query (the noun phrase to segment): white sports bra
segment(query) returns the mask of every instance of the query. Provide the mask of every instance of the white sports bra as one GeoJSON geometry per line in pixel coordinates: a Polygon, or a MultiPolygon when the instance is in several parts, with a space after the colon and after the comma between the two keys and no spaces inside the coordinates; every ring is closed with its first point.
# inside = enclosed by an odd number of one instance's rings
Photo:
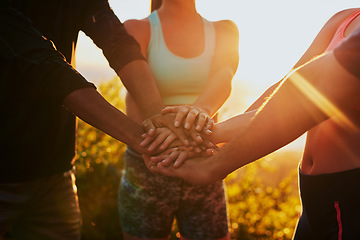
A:
{"type": "Polygon", "coordinates": [[[200,95],[208,81],[211,65],[215,49],[215,31],[212,23],[204,19],[205,47],[203,53],[196,57],[192,58],[182,58],[172,53],[167,47],[164,39],[160,20],[156,11],[153,11],[148,18],[150,23],[151,35],[147,54],[148,58],[148,62],[157,82],[161,95],[165,105],[173,105],[192,104],[200,95]]]}

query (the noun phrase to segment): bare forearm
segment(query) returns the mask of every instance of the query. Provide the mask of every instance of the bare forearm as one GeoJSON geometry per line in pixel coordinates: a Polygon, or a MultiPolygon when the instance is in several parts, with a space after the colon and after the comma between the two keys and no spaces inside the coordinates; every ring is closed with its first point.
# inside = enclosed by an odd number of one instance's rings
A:
{"type": "Polygon", "coordinates": [[[164,107],[159,91],[152,73],[149,67],[146,62],[141,60],[137,60],[129,63],[125,67],[121,69],[118,73],[124,85],[130,94],[146,117],[150,117],[160,112],[164,107]]]}
{"type": "MultiPolygon", "coordinates": [[[[280,148],[294,140],[319,123],[333,116],[340,116],[350,108],[355,108],[359,101],[359,95],[358,90],[360,85],[360,81],[348,73],[339,65],[331,54],[316,60],[300,69],[282,84],[277,91],[255,116],[247,128],[241,132],[220,151],[214,158],[213,162],[218,163],[219,175],[224,176],[234,170],[258,159],[280,148]],[[329,71],[330,68],[335,71],[329,71]]],[[[351,127],[351,123],[346,121],[346,116],[340,117],[344,120],[343,124],[351,127]]]]}
{"type": "Polygon", "coordinates": [[[203,92],[199,97],[194,103],[193,105],[199,107],[207,112],[210,117],[214,116],[220,108],[225,102],[228,98],[231,92],[231,83],[234,73],[231,69],[223,69],[220,70],[212,76],[203,92]]]}
{"type": "Polygon", "coordinates": [[[254,111],[246,112],[246,113],[239,115],[236,116],[222,122],[216,123],[212,131],[212,135],[211,135],[209,140],[216,144],[219,143],[223,143],[228,142],[230,141],[246,128],[250,123],[256,112],[256,110],[254,111]]]}
{"type": "MultiPolygon", "coordinates": [[[[353,111],[358,107],[360,100],[360,80],[342,67],[331,52],[320,57],[297,70],[287,78],[257,112],[247,127],[240,131],[234,139],[229,142],[216,154],[209,158],[188,159],[180,168],[163,167],[161,163],[154,164],[150,161],[146,161],[148,167],[151,171],[171,176],[181,177],[193,183],[200,184],[208,184],[224,178],[233,171],[266,155],[288,144],[316,125],[329,118],[335,116],[338,124],[352,131],[360,132],[359,123],[353,123],[345,113],[353,111]]],[[[356,65],[348,66],[353,74],[358,74],[356,65]]],[[[358,62],[354,56],[351,60],[358,62]]]]}
{"type": "Polygon", "coordinates": [[[140,144],[142,140],[141,135],[143,132],[142,127],[140,126],[110,104],[93,88],[83,88],[70,93],[64,100],[64,105],[72,112],[80,118],[91,125],[101,130],[111,136],[131,146],[140,152],[147,153],[144,149],[140,148],[140,144]]]}

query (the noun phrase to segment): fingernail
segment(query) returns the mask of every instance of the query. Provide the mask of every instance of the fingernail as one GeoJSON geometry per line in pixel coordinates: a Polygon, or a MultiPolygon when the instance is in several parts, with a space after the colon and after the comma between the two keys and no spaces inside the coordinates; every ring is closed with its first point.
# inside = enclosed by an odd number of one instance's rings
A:
{"type": "Polygon", "coordinates": [[[190,124],[188,123],[186,123],[185,126],[186,129],[190,129],[190,124]]]}
{"type": "Polygon", "coordinates": [[[201,127],[199,126],[197,126],[196,129],[197,131],[201,131],[201,127]]]}
{"type": "Polygon", "coordinates": [[[175,168],[179,166],[177,166],[178,163],[177,159],[173,165],[175,168]]]}
{"type": "Polygon", "coordinates": [[[174,125],[176,126],[174,127],[179,127],[180,126],[180,122],[179,121],[175,121],[174,125]]]}

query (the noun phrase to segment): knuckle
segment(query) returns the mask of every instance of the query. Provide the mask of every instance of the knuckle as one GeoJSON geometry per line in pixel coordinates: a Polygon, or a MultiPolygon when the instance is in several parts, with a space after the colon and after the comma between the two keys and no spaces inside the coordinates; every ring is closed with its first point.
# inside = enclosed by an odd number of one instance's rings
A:
{"type": "Polygon", "coordinates": [[[188,114],[188,116],[194,117],[198,115],[198,113],[194,111],[190,111],[188,114]]]}
{"type": "Polygon", "coordinates": [[[184,106],[180,108],[180,112],[188,112],[190,110],[188,106],[184,106]]]}

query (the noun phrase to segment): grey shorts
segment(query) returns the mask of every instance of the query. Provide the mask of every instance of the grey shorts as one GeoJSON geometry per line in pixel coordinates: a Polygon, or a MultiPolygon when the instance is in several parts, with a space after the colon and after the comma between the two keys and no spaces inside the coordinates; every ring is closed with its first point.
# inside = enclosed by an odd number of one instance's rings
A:
{"type": "Polygon", "coordinates": [[[74,240],[80,239],[81,222],[81,218],[75,184],[75,179],[73,171],[69,171],[65,173],[54,175],[49,177],[22,183],[12,183],[0,184],[0,239],[55,240],[74,240]]]}
{"type": "Polygon", "coordinates": [[[148,171],[141,156],[132,150],[128,148],[125,155],[125,173],[121,182],[119,193],[119,204],[120,220],[123,230],[127,233],[131,235],[143,238],[162,238],[170,235],[172,224],[175,217],[180,232],[182,236],[193,239],[215,239],[222,238],[228,235],[228,224],[225,193],[223,183],[220,181],[212,185],[202,186],[194,186],[180,179],[154,174],[148,171]]]}

